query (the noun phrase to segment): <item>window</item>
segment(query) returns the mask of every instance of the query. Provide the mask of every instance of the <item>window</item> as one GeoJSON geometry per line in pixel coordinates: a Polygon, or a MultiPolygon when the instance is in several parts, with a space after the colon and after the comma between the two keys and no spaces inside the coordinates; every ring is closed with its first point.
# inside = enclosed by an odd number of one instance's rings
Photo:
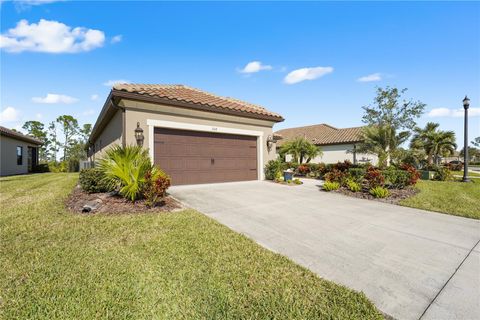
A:
{"type": "Polygon", "coordinates": [[[22,165],[23,163],[23,147],[21,146],[17,146],[17,165],[22,165]]]}

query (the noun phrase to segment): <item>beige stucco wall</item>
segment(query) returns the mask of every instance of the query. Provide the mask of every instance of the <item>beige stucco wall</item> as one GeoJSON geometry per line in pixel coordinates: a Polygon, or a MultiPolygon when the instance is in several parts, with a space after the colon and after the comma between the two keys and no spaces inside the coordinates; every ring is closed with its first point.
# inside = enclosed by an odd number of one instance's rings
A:
{"type": "Polygon", "coordinates": [[[274,144],[270,151],[268,150],[266,142],[267,137],[273,134],[272,128],[275,122],[241,117],[210,112],[200,111],[164,105],[152,104],[127,100],[122,100],[119,106],[126,107],[126,144],[136,144],[134,133],[138,121],[144,132],[145,139],[143,144],[147,149],[151,139],[147,120],[156,120],[178,122],[194,125],[200,125],[212,127],[212,133],[217,128],[230,128],[253,131],[259,131],[263,133],[261,148],[263,155],[263,162],[259,171],[263,172],[263,166],[268,161],[276,158],[276,149],[274,144]]]}
{"type": "MultiPolygon", "coordinates": [[[[311,160],[312,163],[320,163],[322,162],[327,164],[332,163],[342,162],[347,159],[353,163],[353,155],[352,151],[354,147],[353,144],[340,144],[336,145],[331,145],[319,146],[324,154],[311,160]]],[[[377,164],[378,159],[376,155],[357,153],[356,155],[357,163],[364,163],[369,162],[374,165],[377,164]]],[[[287,161],[291,159],[287,155],[287,161]]]]}
{"type": "Polygon", "coordinates": [[[117,110],[113,117],[108,123],[94,142],[95,146],[95,152],[90,160],[93,161],[97,160],[101,158],[103,153],[110,147],[114,145],[122,143],[122,110],[117,110]]]}
{"type": "Polygon", "coordinates": [[[4,136],[0,136],[0,176],[14,175],[19,174],[23,174],[28,173],[28,147],[38,147],[35,145],[30,143],[4,136]],[[17,161],[16,150],[17,146],[23,147],[23,156],[22,165],[17,165],[17,161]]]}

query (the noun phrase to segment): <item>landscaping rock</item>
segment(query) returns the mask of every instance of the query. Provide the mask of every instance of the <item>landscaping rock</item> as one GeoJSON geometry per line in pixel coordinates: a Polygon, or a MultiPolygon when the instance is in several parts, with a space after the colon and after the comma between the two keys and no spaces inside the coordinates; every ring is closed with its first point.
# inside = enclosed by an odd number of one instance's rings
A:
{"type": "Polygon", "coordinates": [[[89,213],[95,211],[99,209],[103,202],[101,199],[95,199],[97,200],[90,201],[85,204],[82,208],[82,213],[89,213]]]}

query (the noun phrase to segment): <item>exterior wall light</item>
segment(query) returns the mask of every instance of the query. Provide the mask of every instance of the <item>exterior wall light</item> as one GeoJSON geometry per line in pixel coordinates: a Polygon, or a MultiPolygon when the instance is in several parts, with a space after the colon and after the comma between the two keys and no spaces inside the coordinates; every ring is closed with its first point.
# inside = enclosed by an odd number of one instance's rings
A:
{"type": "Polygon", "coordinates": [[[269,135],[266,140],[268,151],[272,151],[271,150],[273,146],[273,145],[276,141],[272,135],[269,135]]]}
{"type": "Polygon", "coordinates": [[[137,126],[135,130],[135,138],[138,146],[143,146],[144,139],[143,130],[140,126],[140,124],[141,123],[137,122],[137,126]]]}

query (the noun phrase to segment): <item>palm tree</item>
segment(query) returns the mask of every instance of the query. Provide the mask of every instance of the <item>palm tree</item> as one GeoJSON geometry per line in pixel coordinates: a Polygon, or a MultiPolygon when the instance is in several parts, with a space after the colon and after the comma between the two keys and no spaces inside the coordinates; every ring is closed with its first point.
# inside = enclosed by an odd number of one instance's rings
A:
{"type": "Polygon", "coordinates": [[[390,165],[392,155],[397,150],[399,146],[407,140],[410,135],[409,131],[396,132],[395,128],[387,125],[381,126],[367,126],[362,130],[363,142],[359,145],[358,150],[360,152],[369,153],[377,155],[379,159],[379,166],[384,167],[390,165]]]}
{"type": "Polygon", "coordinates": [[[152,166],[147,150],[139,146],[113,146],[105,152],[105,156],[100,160],[98,166],[100,170],[104,172],[106,181],[112,189],[118,189],[120,194],[126,198],[134,201],[140,197],[146,174],[150,172],[155,175],[159,175],[159,170],[154,166],[152,166]]]}
{"type": "Polygon", "coordinates": [[[427,161],[429,165],[433,165],[433,159],[437,163],[440,156],[444,156],[453,154],[456,148],[455,137],[455,133],[452,131],[444,131],[438,130],[439,126],[439,123],[428,122],[424,128],[420,128],[418,127],[414,129],[415,133],[411,141],[410,146],[413,149],[420,149],[424,150],[427,156],[427,161]]]}
{"type": "Polygon", "coordinates": [[[292,155],[292,161],[297,163],[302,164],[305,159],[307,164],[314,158],[323,154],[320,148],[309,141],[305,138],[299,137],[285,143],[280,149],[279,153],[282,158],[286,155],[292,155]]]}

